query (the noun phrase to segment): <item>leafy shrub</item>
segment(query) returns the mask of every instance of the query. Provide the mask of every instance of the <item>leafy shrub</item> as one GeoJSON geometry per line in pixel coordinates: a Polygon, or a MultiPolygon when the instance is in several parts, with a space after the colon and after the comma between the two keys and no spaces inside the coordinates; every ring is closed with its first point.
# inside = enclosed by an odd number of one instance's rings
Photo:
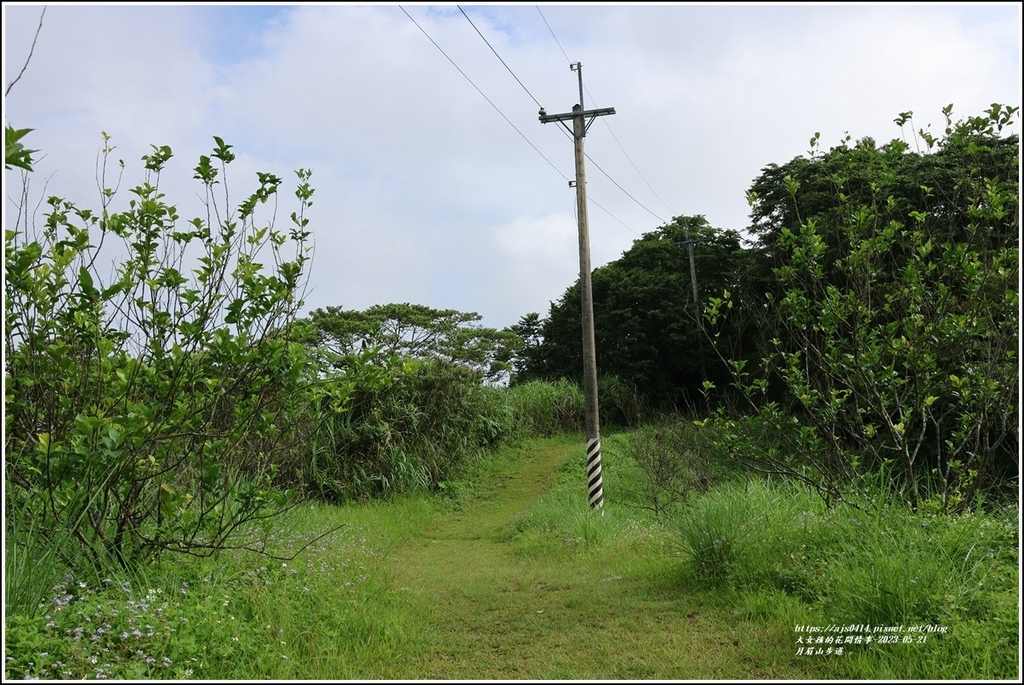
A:
{"type": "Polygon", "coordinates": [[[362,499],[420,488],[432,488],[453,473],[464,461],[512,433],[511,418],[501,398],[501,390],[481,384],[481,374],[467,367],[440,360],[401,359],[369,355],[362,359],[348,358],[340,377],[352,383],[344,412],[334,412],[324,404],[308,467],[311,489],[327,501],[362,499]]]}
{"type": "MultiPolygon", "coordinates": [[[[930,499],[949,512],[969,509],[983,493],[1008,492],[1019,468],[1018,313],[1019,237],[1018,136],[1002,134],[1019,110],[995,104],[983,115],[954,122],[947,106],[945,137],[920,132],[928,150],[914,153],[903,139],[878,146],[870,138],[794,160],[782,168],[771,165],[749,194],[762,248],[775,259],[775,281],[762,298],[740,307],[756,313],[766,335],[762,370],[752,373],[741,360],[732,362],[736,383],[763,425],[783,433],[788,449],[763,448],[745,435],[723,411],[716,415],[724,445],[756,467],[809,480],[833,503],[851,489],[872,490],[871,474],[884,473],[901,497],[915,508],[930,499]],[[789,392],[782,401],[768,401],[770,380],[780,379],[789,392]]],[[[734,303],[728,292],[708,301],[708,322],[713,330],[734,303]]],[[[911,120],[909,111],[895,120],[902,127],[911,120]]]]}
{"type": "Polygon", "coordinates": [[[45,546],[50,540],[71,566],[131,565],[163,550],[210,553],[238,526],[284,503],[278,465],[293,459],[306,400],[307,356],[303,348],[279,335],[301,304],[303,273],[308,257],[306,209],[311,203],[310,171],[298,170],[297,207],[287,231],[257,217],[260,205],[275,203],[282,178],[259,172],[257,188],[235,208],[228,207],[226,169],[236,156],[220,138],[194,169],[207,212],[184,224],[160,189],[160,177],[173,152],[165,145],[144,156],[144,177],[123,210],[114,210],[119,189],[108,187],[106,169],[112,147],[105,136],[99,210],[84,209],[58,197],[50,197],[42,228],[37,230],[22,210],[14,228],[5,231],[5,448],[9,478],[5,504],[45,546]],[[76,541],[73,552],[61,542],[76,541]]]}
{"type": "Polygon", "coordinates": [[[629,433],[623,445],[623,455],[636,465],[641,475],[634,498],[641,508],[650,509],[658,520],[675,513],[682,503],[733,477],[735,470],[732,463],[716,454],[703,441],[695,428],[680,421],[642,427],[629,433]]]}

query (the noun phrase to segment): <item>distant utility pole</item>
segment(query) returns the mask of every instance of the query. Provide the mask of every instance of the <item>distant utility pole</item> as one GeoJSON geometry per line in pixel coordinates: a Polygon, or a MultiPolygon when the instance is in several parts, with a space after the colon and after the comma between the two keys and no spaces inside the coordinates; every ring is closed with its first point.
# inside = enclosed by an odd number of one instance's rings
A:
{"type": "Polygon", "coordinates": [[[599,413],[591,272],[585,179],[583,140],[590,125],[596,117],[615,114],[614,108],[583,110],[584,92],[582,78],[582,63],[570,63],[570,69],[578,73],[580,100],[571,113],[548,115],[542,107],[539,113],[540,123],[565,122],[571,119],[573,123],[572,133],[574,141],[580,264],[584,374],[584,391],[586,407],[587,473],[589,505],[593,508],[600,508],[603,504],[600,446],[599,413]]]}
{"type": "Polygon", "coordinates": [[[698,351],[700,363],[701,377],[702,383],[707,380],[707,374],[705,365],[703,345],[704,331],[701,307],[699,298],[699,294],[694,256],[694,247],[695,241],[690,234],[688,220],[684,220],[684,232],[685,238],[684,243],[688,251],[693,303],[695,314],[695,319],[698,329],[698,351]]]}

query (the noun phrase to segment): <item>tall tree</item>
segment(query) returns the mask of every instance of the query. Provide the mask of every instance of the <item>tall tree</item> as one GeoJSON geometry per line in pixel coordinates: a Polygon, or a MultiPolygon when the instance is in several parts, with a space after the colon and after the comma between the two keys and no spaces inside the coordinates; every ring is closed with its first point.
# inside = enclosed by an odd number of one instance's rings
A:
{"type": "MultiPolygon", "coordinates": [[[[614,376],[631,385],[655,405],[685,405],[701,387],[703,368],[715,377],[723,376],[724,370],[709,348],[700,343],[701,330],[693,297],[686,239],[694,239],[699,300],[738,286],[737,279],[746,262],[738,232],[711,227],[703,216],[682,216],[640,238],[621,258],[593,271],[593,288],[598,371],[603,376],[614,376]]],[[[580,292],[577,280],[551,308],[542,328],[543,339],[533,358],[528,359],[522,372],[549,378],[579,378],[582,373],[580,292]]]]}
{"type": "Polygon", "coordinates": [[[538,312],[531,312],[521,317],[516,324],[504,330],[516,335],[520,344],[507,347],[506,352],[508,358],[504,360],[509,364],[511,370],[510,384],[522,383],[538,379],[539,368],[543,337],[543,321],[538,312]]]}

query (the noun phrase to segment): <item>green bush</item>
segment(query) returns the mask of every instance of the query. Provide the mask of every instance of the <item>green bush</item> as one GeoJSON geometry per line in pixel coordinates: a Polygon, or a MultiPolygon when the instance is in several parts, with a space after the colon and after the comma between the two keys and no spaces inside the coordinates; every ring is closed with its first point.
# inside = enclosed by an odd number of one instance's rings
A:
{"type": "Polygon", "coordinates": [[[300,306],[309,232],[304,214],[311,202],[310,171],[298,171],[297,206],[286,231],[259,217],[259,206],[275,202],[282,178],[259,172],[256,189],[236,207],[228,206],[226,170],[235,156],[219,137],[215,147],[194,169],[207,214],[182,224],[175,206],[160,191],[160,177],[173,152],[163,145],[144,157],[144,177],[123,209],[115,209],[118,191],[107,186],[108,140],[102,154],[99,209],[84,209],[56,196],[49,198],[42,227],[37,229],[24,206],[5,235],[5,452],[7,468],[7,534],[36,537],[14,541],[19,553],[52,548],[71,567],[131,566],[165,550],[204,554],[218,547],[238,524],[269,513],[285,501],[279,465],[293,462],[306,405],[308,358],[303,349],[278,334],[300,306]]]}
{"type": "Polygon", "coordinates": [[[482,385],[480,372],[447,361],[380,358],[369,362],[350,359],[340,375],[352,383],[344,411],[334,412],[324,403],[306,470],[311,490],[328,501],[344,501],[437,486],[470,458],[513,434],[513,420],[498,388],[482,385]]]}
{"type": "Polygon", "coordinates": [[[735,476],[735,465],[711,449],[700,436],[698,429],[679,419],[642,427],[627,434],[622,447],[622,453],[640,472],[633,485],[633,499],[640,508],[650,509],[658,520],[674,514],[682,503],[735,476]]]}
{"type": "MultiPolygon", "coordinates": [[[[707,317],[712,331],[735,310],[756,322],[763,335],[760,371],[733,360],[736,386],[764,427],[775,427],[786,447],[774,450],[779,440],[764,446],[735,425],[734,416],[718,413],[723,444],[754,467],[814,482],[830,502],[857,490],[871,492],[873,476],[883,472],[902,499],[916,508],[929,501],[945,512],[969,509],[983,496],[1012,492],[1019,465],[1019,339],[1019,139],[1003,131],[1014,123],[1020,108],[994,104],[983,114],[954,122],[947,106],[945,136],[920,135],[927,149],[913,152],[904,138],[879,146],[870,138],[819,152],[815,136],[811,156],[768,167],[748,194],[761,249],[772,259],[774,280],[756,296],[737,299],[728,292],[708,299],[707,317]]],[[[901,128],[911,121],[908,111],[895,120],[901,128]]]]}

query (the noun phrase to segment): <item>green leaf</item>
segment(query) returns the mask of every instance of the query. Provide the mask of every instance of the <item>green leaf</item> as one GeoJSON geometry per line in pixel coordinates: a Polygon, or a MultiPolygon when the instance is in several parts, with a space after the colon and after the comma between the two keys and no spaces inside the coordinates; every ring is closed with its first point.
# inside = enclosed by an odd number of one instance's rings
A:
{"type": "Polygon", "coordinates": [[[95,298],[98,294],[94,286],[92,277],[87,268],[83,266],[79,271],[79,281],[84,293],[89,296],[95,298]]]}
{"type": "Polygon", "coordinates": [[[37,150],[26,149],[20,141],[27,134],[33,130],[29,128],[23,129],[15,129],[9,125],[5,128],[5,169],[19,168],[29,171],[33,171],[32,165],[33,161],[32,156],[37,150]]]}

